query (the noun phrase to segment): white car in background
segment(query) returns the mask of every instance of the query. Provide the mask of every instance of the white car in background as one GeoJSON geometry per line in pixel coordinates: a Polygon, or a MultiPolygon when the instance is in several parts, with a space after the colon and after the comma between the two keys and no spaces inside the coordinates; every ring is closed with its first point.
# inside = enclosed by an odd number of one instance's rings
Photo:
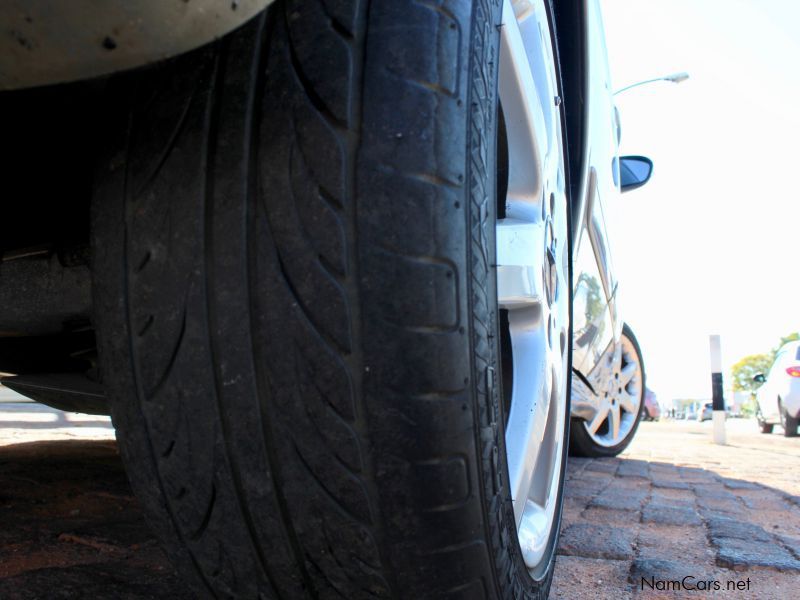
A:
{"type": "Polygon", "coordinates": [[[780,424],[783,428],[785,437],[793,437],[797,435],[800,418],[800,341],[794,341],[783,345],[779,350],[769,371],[766,375],[758,374],[754,377],[754,381],[762,384],[756,393],[757,407],[757,417],[762,433],[772,433],[775,424],[780,424]]]}

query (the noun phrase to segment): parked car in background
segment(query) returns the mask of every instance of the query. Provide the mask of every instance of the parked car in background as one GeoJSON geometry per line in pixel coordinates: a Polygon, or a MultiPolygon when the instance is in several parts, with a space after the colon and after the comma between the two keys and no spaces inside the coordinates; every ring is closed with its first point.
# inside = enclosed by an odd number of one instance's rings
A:
{"type": "Polygon", "coordinates": [[[762,433],[772,433],[775,424],[780,424],[786,437],[797,437],[800,420],[800,341],[794,341],[783,345],[776,354],[774,361],[767,374],[758,374],[752,379],[757,383],[761,384],[756,393],[756,400],[757,406],[756,417],[762,433]]]}
{"type": "Polygon", "coordinates": [[[713,403],[709,402],[703,405],[699,411],[697,416],[697,420],[701,422],[707,420],[711,420],[713,417],[713,403]]]}
{"type": "Polygon", "coordinates": [[[646,388],[645,393],[643,419],[647,421],[653,421],[658,420],[661,416],[661,409],[658,403],[656,394],[648,388],[646,388]]]}

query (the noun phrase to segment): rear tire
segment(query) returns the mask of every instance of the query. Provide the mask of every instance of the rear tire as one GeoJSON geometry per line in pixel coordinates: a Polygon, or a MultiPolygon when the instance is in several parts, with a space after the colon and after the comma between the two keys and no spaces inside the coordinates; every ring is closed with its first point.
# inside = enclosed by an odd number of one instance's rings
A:
{"type": "Polygon", "coordinates": [[[639,387],[639,409],[635,416],[635,420],[628,434],[616,444],[606,446],[595,441],[587,430],[586,421],[573,417],[570,429],[570,441],[569,450],[571,455],[586,457],[611,457],[620,454],[630,443],[635,435],[645,410],[645,404],[644,400],[646,385],[644,364],[641,350],[631,328],[625,323],[622,330],[622,337],[627,338],[635,352],[641,370],[640,379],[637,383],[639,387]]]}
{"type": "Polygon", "coordinates": [[[760,406],[756,401],[756,406],[755,415],[758,425],[762,434],[772,434],[774,425],[768,423],[763,419],[763,415],[760,408],[760,406]]]}
{"type": "Polygon", "coordinates": [[[278,1],[269,11],[216,44],[115,82],[125,108],[105,155],[93,206],[95,305],[101,361],[123,460],[152,526],[181,572],[202,596],[257,598],[350,598],[546,597],[551,582],[561,503],[540,570],[529,573],[521,554],[510,497],[498,374],[497,295],[494,275],[495,147],[499,6],[485,0],[447,8],[413,2],[331,3],[278,1]]]}

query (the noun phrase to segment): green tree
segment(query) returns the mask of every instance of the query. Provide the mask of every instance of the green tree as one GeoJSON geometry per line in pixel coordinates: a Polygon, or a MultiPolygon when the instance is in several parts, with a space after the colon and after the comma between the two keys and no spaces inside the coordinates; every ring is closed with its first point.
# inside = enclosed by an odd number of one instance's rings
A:
{"type": "Polygon", "coordinates": [[[782,336],[779,343],[776,347],[771,350],[771,359],[773,360],[778,351],[783,345],[792,341],[800,340],[800,333],[796,332],[792,332],[786,336],[782,336]]]}
{"type": "Polygon", "coordinates": [[[753,378],[757,373],[766,373],[773,361],[774,353],[768,354],[758,354],[746,356],[732,366],[731,371],[734,391],[745,392],[749,392],[752,396],[760,384],[754,383],[753,378]]]}

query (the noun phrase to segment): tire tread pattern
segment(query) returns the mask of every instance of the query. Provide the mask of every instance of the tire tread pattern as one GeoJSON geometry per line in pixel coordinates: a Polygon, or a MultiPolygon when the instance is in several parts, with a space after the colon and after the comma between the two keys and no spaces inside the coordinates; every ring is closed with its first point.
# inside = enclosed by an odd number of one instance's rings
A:
{"type": "Polygon", "coordinates": [[[199,595],[224,598],[540,598],[550,581],[535,585],[528,579],[515,541],[513,515],[502,474],[503,435],[494,376],[496,359],[492,264],[493,160],[499,0],[449,1],[280,0],[257,19],[219,42],[124,80],[119,89],[127,110],[119,138],[111,139],[96,195],[93,225],[99,341],[121,447],[133,485],[181,572],[193,574],[199,595]],[[409,31],[421,47],[409,46],[409,31]]]}

